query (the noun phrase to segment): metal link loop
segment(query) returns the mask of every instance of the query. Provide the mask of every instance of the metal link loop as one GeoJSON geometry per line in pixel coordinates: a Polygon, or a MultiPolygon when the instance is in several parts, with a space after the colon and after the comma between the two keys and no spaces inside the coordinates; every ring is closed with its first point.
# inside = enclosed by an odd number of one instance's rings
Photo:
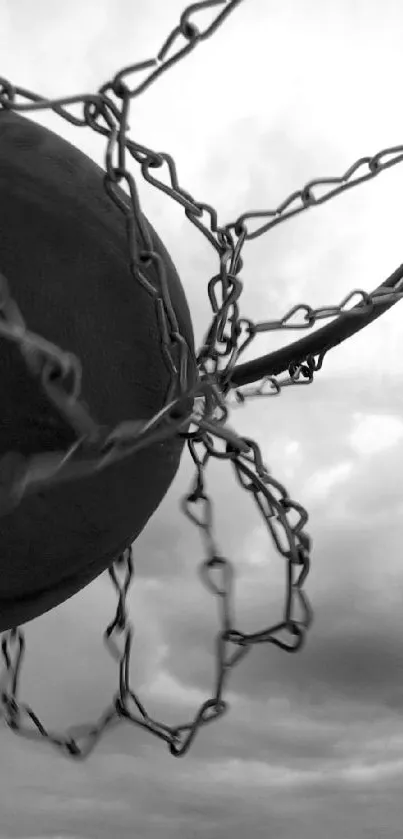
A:
{"type": "Polygon", "coordinates": [[[312,610],[303,588],[310,569],[311,538],[305,530],[309,514],[271,474],[255,441],[239,436],[227,423],[231,394],[239,405],[251,397],[278,396],[284,387],[312,383],[315,371],[320,370],[328,346],[321,346],[319,352],[290,360],[287,380],[279,382],[274,376],[265,376],[255,388],[240,391],[230,384],[236,361],[259,333],[276,330],[309,329],[320,319],[371,315],[375,308],[402,298],[403,292],[384,287],[371,295],[361,290],[351,292],[339,305],[313,308],[304,303],[293,307],[280,319],[256,323],[240,314],[238,303],[244,285],[238,276],[243,267],[241,253],[245,242],[260,235],[286,219],[375,176],[403,160],[403,146],[397,146],[360,159],[342,176],[313,180],[282,202],[275,210],[246,212],[233,223],[219,227],[216,209],[203,202],[198,202],[180,186],[175,162],[169,154],[148,149],[127,137],[130,102],[146,90],[158,77],[215,32],[242,0],[206,0],[189,5],[155,58],[125,67],[95,93],[47,100],[0,77],[0,108],[24,112],[49,108],[75,126],[86,126],[106,137],[104,188],[123,215],[127,232],[128,260],[133,276],[153,299],[163,351],[171,373],[171,385],[165,407],[146,424],[127,420],[112,429],[99,426],[81,399],[81,361],[29,331],[5,279],[0,273],[0,336],[16,343],[31,372],[38,377],[50,401],[57,406],[76,433],[78,442],[67,452],[37,455],[29,460],[10,452],[0,461],[0,511],[17,504],[25,494],[48,484],[91,474],[149,444],[179,434],[184,438],[196,469],[193,486],[181,503],[182,511],[201,532],[207,555],[199,569],[204,586],[217,598],[221,625],[216,637],[216,678],[213,696],[202,703],[192,722],[174,727],[153,720],[130,685],[130,659],[134,632],[127,613],[127,598],[134,572],[132,548],[117,558],[107,572],[119,598],[115,615],[103,634],[105,646],[118,665],[119,691],[98,722],[69,728],[64,736],[48,731],[29,706],[18,700],[19,679],[26,638],[19,627],[3,634],[1,647],[4,664],[3,684],[0,690],[2,714],[9,728],[28,738],[45,738],[67,756],[81,760],[89,755],[105,731],[122,720],[144,728],[167,744],[173,756],[185,755],[201,727],[219,719],[229,708],[222,695],[230,673],[255,644],[270,643],[291,654],[300,650],[313,620],[312,610]],[[234,567],[218,547],[214,535],[212,502],[204,484],[209,458],[230,460],[239,485],[252,495],[276,549],[285,561],[285,592],[283,621],[249,635],[235,627],[234,595],[234,567]],[[170,297],[164,263],[154,249],[145,225],[134,175],[128,171],[128,155],[138,164],[145,180],[183,206],[186,216],[208,240],[218,256],[219,270],[207,283],[213,318],[196,357],[199,379],[192,391],[186,390],[189,349],[180,331],[170,297]],[[214,10],[214,19],[203,31],[190,20],[200,11],[214,10]],[[193,397],[192,432],[180,415],[180,407],[187,398],[193,397]],[[144,276],[144,267],[152,262],[158,278],[155,286],[144,276]],[[72,116],[64,106],[79,103],[83,105],[83,118],[72,116]],[[271,218],[254,232],[248,232],[247,220],[271,218]],[[147,71],[144,81],[129,86],[129,77],[147,71]],[[129,196],[116,191],[122,180],[128,186],[129,196]],[[356,294],[361,300],[353,309],[348,306],[356,294]],[[366,165],[370,173],[352,179],[366,165]],[[317,187],[327,187],[323,196],[316,196],[317,187]],[[162,182],[163,169],[171,185],[162,182]]]}

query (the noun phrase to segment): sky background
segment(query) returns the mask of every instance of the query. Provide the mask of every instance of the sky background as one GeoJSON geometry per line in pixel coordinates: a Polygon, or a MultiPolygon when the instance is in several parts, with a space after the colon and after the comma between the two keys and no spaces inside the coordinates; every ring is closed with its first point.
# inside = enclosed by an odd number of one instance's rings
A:
{"type": "MultiPolygon", "coordinates": [[[[403,767],[402,502],[403,481],[402,310],[400,305],[328,355],[312,386],[287,388],[279,398],[251,402],[230,415],[235,429],[256,439],[271,472],[310,513],[307,530],[313,538],[312,569],[305,588],[315,611],[315,622],[300,655],[288,655],[270,644],[255,647],[233,673],[227,694],[231,709],[224,718],[200,732],[186,758],[175,760],[161,741],[127,723],[108,732],[85,763],[70,762],[48,745],[19,739],[6,728],[1,731],[0,792],[0,839],[110,839],[214,839],[324,839],[394,839],[401,836],[403,767]]],[[[329,3],[318,0],[244,0],[219,30],[133,102],[130,120],[132,139],[175,157],[180,182],[196,199],[215,205],[221,223],[231,222],[248,209],[273,208],[312,178],[339,175],[360,157],[403,142],[403,122],[400,109],[402,6],[398,0],[329,3]]],[[[196,573],[205,551],[198,532],[177,508],[194,475],[187,452],[167,497],[135,545],[136,580],[128,600],[136,631],[130,680],[151,715],[172,725],[186,722],[211,695],[214,681],[214,641],[218,626],[216,604],[196,573]]],[[[400,219],[403,167],[396,166],[364,185],[284,223],[244,247],[242,314],[256,320],[282,317],[296,302],[334,306],[353,288],[373,289],[403,261],[400,219]]],[[[186,6],[183,0],[71,0],[66,4],[44,0],[0,0],[0,76],[50,98],[95,90],[127,64],[154,57],[186,6]]],[[[102,633],[115,610],[114,592],[106,574],[68,602],[26,626],[27,651],[20,696],[33,707],[47,727],[59,730],[98,718],[116,691],[117,669],[102,644],[102,633]]],[[[211,464],[207,486],[215,503],[217,541],[236,568],[236,625],[251,633],[282,619],[285,568],[249,496],[239,488],[228,465],[211,464]]],[[[143,181],[135,162],[131,163],[144,210],[169,249],[185,287],[198,346],[211,319],[206,284],[218,268],[213,249],[172,200],[143,181]]],[[[44,111],[29,116],[59,133],[102,165],[104,140],[89,129],[79,129],[44,111]]],[[[248,357],[257,356],[302,334],[257,338],[248,357]]],[[[192,19],[203,26],[211,14],[192,19]]]]}

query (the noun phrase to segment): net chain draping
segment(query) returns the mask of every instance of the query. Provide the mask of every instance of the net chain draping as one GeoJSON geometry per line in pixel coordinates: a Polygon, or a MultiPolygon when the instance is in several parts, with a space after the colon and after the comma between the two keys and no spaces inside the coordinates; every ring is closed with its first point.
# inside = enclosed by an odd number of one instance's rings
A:
{"type": "MultiPolygon", "coordinates": [[[[125,603],[133,575],[133,548],[126,551],[107,569],[118,596],[117,610],[104,635],[104,642],[119,666],[119,687],[110,706],[97,722],[71,727],[63,735],[47,730],[32,709],[18,698],[20,671],[25,649],[25,636],[18,626],[2,635],[2,653],[5,665],[1,690],[2,714],[10,729],[29,738],[45,738],[67,756],[86,758],[104,731],[124,719],[149,731],[166,742],[173,756],[185,755],[201,727],[220,718],[229,707],[223,695],[230,672],[255,644],[271,643],[292,654],[300,650],[312,621],[312,610],[303,589],[310,567],[311,540],[305,529],[309,516],[302,505],[291,499],[285,487],[269,473],[256,441],[238,435],[228,424],[231,393],[239,403],[253,396],[278,395],[284,386],[310,384],[328,349],[341,341],[343,323],[367,323],[401,298],[402,267],[373,294],[355,290],[339,304],[315,309],[303,304],[293,307],[282,319],[256,323],[240,314],[242,251],[245,241],[254,239],[288,218],[378,174],[382,170],[403,161],[403,146],[389,148],[372,157],[361,158],[343,176],[313,180],[273,210],[243,213],[236,221],[220,227],[214,207],[196,200],[179,185],[175,162],[169,154],[152,150],[127,138],[130,103],[164,72],[217,30],[242,0],[207,0],[189,6],[155,58],[125,67],[95,93],[49,100],[0,78],[0,107],[17,111],[50,109],[77,127],[89,127],[107,138],[104,183],[106,192],[123,213],[127,230],[128,256],[133,277],[153,296],[161,331],[162,348],[171,372],[171,387],[165,407],[147,423],[123,422],[112,430],[96,424],[81,398],[81,366],[78,358],[30,332],[4,278],[0,275],[0,334],[17,343],[31,372],[38,376],[49,398],[76,431],[77,442],[67,451],[28,458],[9,452],[0,460],[0,504],[11,509],[28,493],[38,488],[95,472],[155,441],[182,434],[196,468],[191,490],[182,501],[183,512],[201,531],[207,557],[200,567],[202,580],[219,601],[220,629],[216,638],[216,676],[213,696],[202,703],[193,720],[173,727],[152,718],[131,686],[129,670],[133,631],[125,603]],[[206,489],[205,476],[210,457],[230,461],[240,485],[252,495],[279,553],[286,559],[286,586],[283,621],[249,635],[236,628],[233,604],[234,568],[216,544],[212,503],[206,489]],[[187,218],[201,231],[217,252],[220,270],[207,284],[213,319],[197,356],[198,378],[195,388],[186,391],[188,352],[171,303],[163,260],[154,250],[142,215],[135,181],[126,164],[127,152],[140,166],[144,179],[183,205],[187,218]],[[265,374],[260,383],[248,390],[236,387],[238,371],[249,364],[235,366],[240,356],[260,332],[312,328],[318,320],[338,317],[339,336],[317,331],[315,353],[302,351],[307,339],[298,343],[286,364],[287,378],[282,380],[265,374]],[[141,269],[152,261],[160,278],[157,290],[148,282],[141,269]],[[207,9],[214,9],[214,19],[201,31],[192,20],[207,9]],[[179,409],[188,397],[194,400],[190,426],[179,409]],[[145,81],[131,88],[127,78],[147,70],[145,81]],[[140,251],[134,232],[135,217],[147,247],[140,251]],[[63,106],[83,103],[83,118],[75,116],[63,106]],[[154,175],[165,165],[170,187],[154,175]],[[247,220],[259,218],[262,226],[248,233],[247,220]],[[115,187],[124,182],[129,190],[125,201],[115,187]],[[314,189],[324,185],[326,192],[315,198],[314,189]]],[[[359,327],[345,328],[343,338],[359,327]]],[[[257,381],[252,376],[242,376],[244,381],[257,381]]]]}

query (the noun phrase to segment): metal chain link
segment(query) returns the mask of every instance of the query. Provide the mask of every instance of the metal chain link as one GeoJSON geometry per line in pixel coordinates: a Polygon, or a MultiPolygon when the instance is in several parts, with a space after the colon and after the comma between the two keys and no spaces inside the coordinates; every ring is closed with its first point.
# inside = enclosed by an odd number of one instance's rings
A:
{"type": "MultiPolygon", "coordinates": [[[[256,441],[238,435],[228,424],[231,378],[237,360],[260,331],[312,328],[317,320],[355,312],[346,309],[355,294],[362,296],[360,307],[376,307],[379,296],[354,291],[338,305],[314,309],[304,303],[294,307],[280,320],[255,323],[239,314],[243,244],[296,213],[319,204],[403,160],[403,146],[383,151],[371,158],[362,158],[341,177],[312,181],[273,211],[243,213],[234,223],[219,227],[217,213],[208,203],[198,202],[180,186],[175,163],[168,153],[154,151],[127,138],[129,104],[169,68],[216,31],[241,0],[205,0],[189,6],[155,58],[126,67],[100,88],[99,92],[49,100],[0,78],[0,109],[29,111],[49,108],[77,127],[88,127],[106,137],[104,189],[124,215],[128,246],[128,258],[133,276],[153,298],[160,329],[162,350],[171,374],[171,385],[165,407],[147,423],[124,422],[111,429],[99,425],[81,399],[81,364],[77,358],[29,331],[4,277],[0,274],[0,335],[16,343],[29,369],[78,435],[70,451],[25,459],[11,452],[0,460],[0,486],[11,507],[40,486],[90,474],[158,440],[179,434],[185,439],[196,469],[193,486],[182,502],[182,511],[201,531],[207,556],[199,569],[203,583],[218,599],[221,626],[216,638],[216,675],[214,695],[203,703],[192,721],[173,728],[151,718],[130,684],[130,658],[134,630],[127,613],[127,595],[134,573],[132,547],[117,558],[107,571],[118,595],[118,608],[104,635],[104,642],[119,666],[119,690],[98,722],[72,727],[63,735],[48,731],[30,707],[18,698],[20,670],[25,650],[25,636],[19,627],[2,634],[2,653],[5,667],[0,691],[4,720],[15,732],[34,739],[45,738],[69,757],[87,758],[104,731],[124,719],[147,730],[166,742],[173,756],[185,755],[201,727],[220,718],[229,706],[222,696],[230,672],[255,643],[271,643],[290,653],[300,650],[314,616],[303,588],[310,566],[311,539],[304,529],[309,517],[304,507],[291,499],[283,486],[269,474],[256,441]],[[210,458],[230,460],[240,487],[251,493],[278,552],[286,561],[286,588],[283,621],[249,635],[236,628],[233,604],[234,567],[215,542],[212,501],[206,490],[205,475],[210,458]],[[186,389],[189,354],[172,306],[163,260],[153,249],[140,206],[136,184],[126,165],[126,152],[139,164],[144,179],[183,205],[187,217],[208,239],[219,257],[219,271],[207,284],[213,318],[197,356],[198,380],[192,391],[186,389]],[[198,12],[219,8],[212,22],[202,32],[191,20],[198,12]],[[270,216],[272,220],[253,233],[247,233],[246,219],[270,216]],[[158,272],[157,288],[152,285],[142,271],[152,260],[158,272]],[[150,71],[143,82],[130,89],[127,78],[143,71],[150,71]],[[339,186],[316,199],[311,191],[315,186],[337,184],[339,186]],[[171,185],[167,186],[150,172],[165,166],[171,185]],[[62,106],[83,103],[83,118],[76,117],[62,106]],[[189,397],[194,399],[191,416],[180,416],[180,409],[189,397]],[[364,163],[370,170],[366,176],[350,180],[364,163]],[[129,196],[116,191],[122,180],[127,184],[129,196]],[[135,221],[140,229],[142,248],[135,236],[135,221]],[[303,205],[297,209],[288,209],[298,198],[303,205]],[[381,157],[397,154],[391,161],[381,163],[381,157]],[[18,103],[17,97],[30,100],[32,104],[18,103]]],[[[305,361],[289,364],[290,380],[280,383],[271,376],[252,392],[234,391],[238,403],[250,396],[277,395],[286,384],[312,383],[314,371],[320,369],[326,348],[322,348],[317,362],[309,353],[305,361]]]]}

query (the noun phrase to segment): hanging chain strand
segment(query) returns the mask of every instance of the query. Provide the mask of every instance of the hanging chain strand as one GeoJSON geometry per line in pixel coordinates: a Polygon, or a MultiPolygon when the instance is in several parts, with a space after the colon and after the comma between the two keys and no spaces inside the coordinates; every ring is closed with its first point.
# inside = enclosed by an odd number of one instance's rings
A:
{"type": "MultiPolygon", "coordinates": [[[[265,331],[310,328],[319,319],[345,314],[354,295],[360,295],[362,307],[376,307],[379,297],[355,290],[338,305],[313,309],[304,303],[292,308],[282,319],[256,323],[240,315],[242,249],[246,240],[255,238],[290,216],[325,201],[403,160],[403,146],[384,150],[373,157],[360,158],[342,177],[313,180],[274,210],[244,213],[233,223],[220,227],[215,209],[205,202],[198,202],[180,186],[175,163],[170,154],[154,151],[127,138],[130,101],[147,89],[164,72],[217,30],[242,0],[207,0],[189,5],[155,58],[123,68],[96,93],[47,100],[0,77],[0,108],[24,112],[48,108],[77,127],[88,127],[106,137],[104,188],[123,214],[126,227],[129,259],[133,276],[153,298],[161,332],[162,349],[171,371],[171,385],[165,407],[147,423],[125,422],[112,429],[99,425],[81,399],[81,365],[79,359],[30,331],[4,277],[0,274],[0,335],[16,343],[31,373],[38,378],[50,401],[57,406],[78,436],[71,450],[28,458],[9,453],[0,459],[0,513],[3,497],[9,509],[40,486],[88,475],[156,441],[178,434],[185,438],[196,471],[192,488],[182,501],[182,512],[200,529],[207,555],[199,570],[205,587],[217,597],[220,625],[216,638],[216,676],[213,696],[202,703],[193,720],[174,728],[152,719],[130,684],[130,660],[134,630],[127,613],[127,595],[134,575],[133,548],[126,550],[107,570],[119,598],[115,615],[104,634],[104,644],[118,664],[119,689],[98,722],[72,727],[63,735],[47,730],[32,709],[18,698],[20,672],[25,650],[25,638],[20,626],[2,634],[4,669],[0,690],[3,717],[11,729],[29,739],[45,738],[65,755],[79,759],[87,758],[105,731],[125,719],[164,740],[174,757],[186,754],[201,727],[220,718],[229,707],[222,695],[231,671],[255,643],[271,643],[290,653],[300,651],[314,615],[303,589],[310,567],[311,540],[305,529],[309,515],[268,472],[256,441],[240,436],[228,425],[230,378],[236,362],[258,333],[265,331]],[[206,488],[206,471],[210,457],[229,461],[242,488],[251,493],[278,552],[286,560],[283,621],[248,635],[237,628],[233,600],[234,569],[215,541],[212,502],[206,488]],[[197,356],[199,379],[192,391],[186,390],[188,350],[180,331],[170,297],[163,259],[155,252],[142,215],[136,184],[126,165],[127,152],[140,165],[143,178],[182,205],[188,219],[203,233],[218,254],[219,270],[207,286],[213,317],[197,356]],[[213,22],[202,31],[190,19],[209,9],[217,11],[213,22]],[[158,272],[157,289],[147,279],[142,269],[151,259],[158,272]],[[246,220],[259,217],[272,219],[256,231],[247,233],[246,220]],[[185,422],[178,409],[192,396],[194,410],[185,422]],[[128,78],[149,70],[146,80],[131,88],[128,78]],[[83,104],[83,118],[72,115],[64,106],[83,104]],[[157,168],[169,174],[170,187],[156,177],[157,168]],[[322,186],[332,188],[319,198],[314,196],[313,189],[322,186]],[[142,248],[135,237],[135,220],[141,230],[142,248]],[[352,179],[364,165],[370,170],[366,175],[352,179]],[[116,190],[123,180],[130,194],[116,190]],[[17,102],[17,96],[32,103],[17,102]],[[208,216],[208,227],[201,219],[208,216]]],[[[286,384],[309,384],[322,365],[324,350],[317,361],[309,354],[304,362],[290,364],[288,381],[281,382],[270,376],[252,391],[235,391],[236,400],[243,403],[248,396],[277,395],[286,384]]]]}

